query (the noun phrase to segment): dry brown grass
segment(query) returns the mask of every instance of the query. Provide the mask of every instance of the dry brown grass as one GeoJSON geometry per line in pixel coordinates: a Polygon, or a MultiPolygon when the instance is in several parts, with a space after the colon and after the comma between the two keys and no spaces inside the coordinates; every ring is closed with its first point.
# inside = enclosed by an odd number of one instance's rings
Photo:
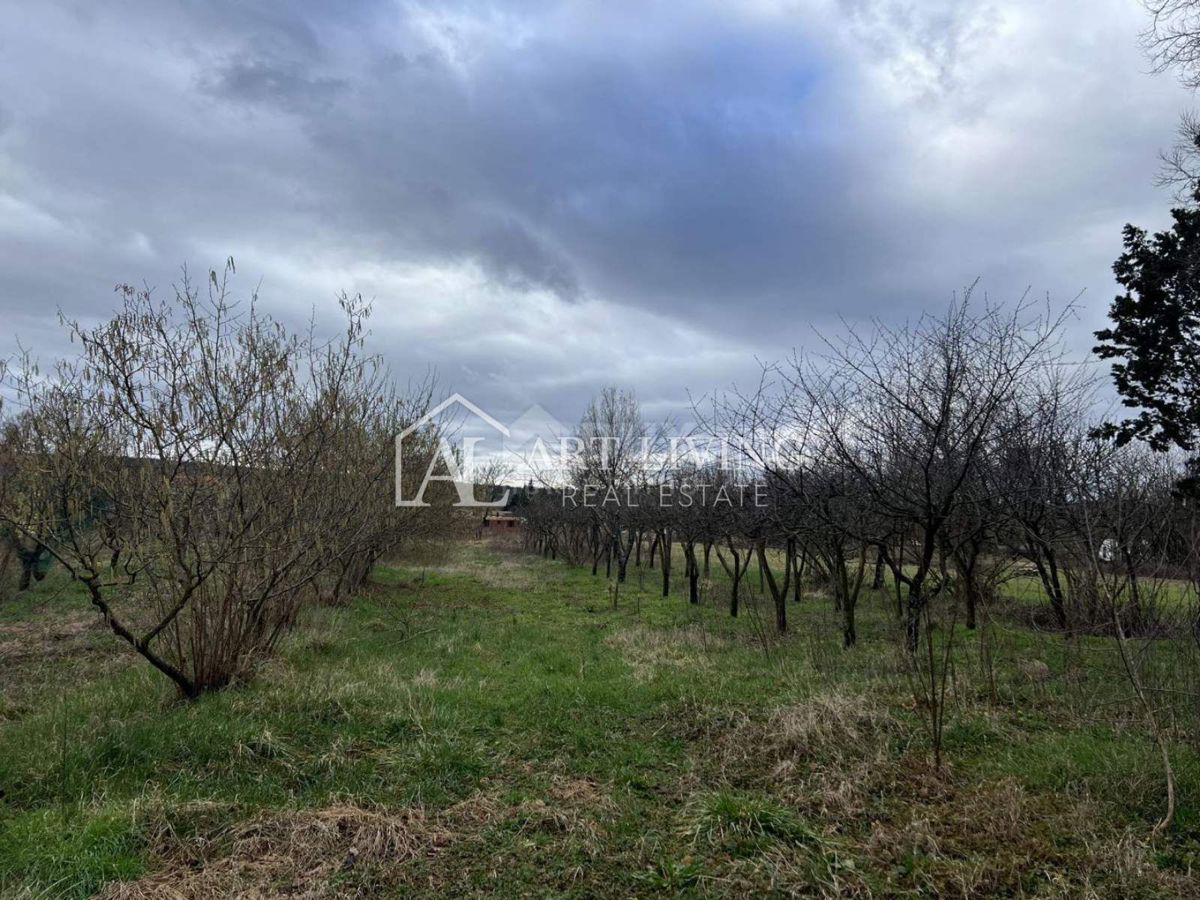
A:
{"type": "Polygon", "coordinates": [[[592,780],[553,775],[548,791],[548,802],[539,799],[523,803],[519,814],[526,817],[527,823],[535,823],[550,830],[556,830],[579,841],[589,855],[594,856],[601,850],[604,816],[616,809],[608,791],[592,780]]]}
{"type": "Polygon", "coordinates": [[[512,806],[505,803],[496,791],[481,791],[447,808],[441,816],[442,821],[456,831],[478,833],[504,820],[512,812],[512,806]]]}
{"type": "Polygon", "coordinates": [[[915,880],[917,889],[940,896],[965,898],[1022,895],[1031,879],[1038,881],[1038,897],[1200,897],[1200,885],[1184,871],[1161,869],[1153,862],[1154,850],[1146,835],[1112,829],[1112,815],[1102,802],[1088,797],[1069,798],[1030,794],[1017,779],[1007,779],[957,787],[950,779],[942,779],[942,788],[923,801],[917,792],[901,783],[895,799],[873,823],[864,848],[880,869],[900,871],[915,858],[923,861],[915,880]]]}
{"type": "Polygon", "coordinates": [[[505,802],[495,792],[481,792],[449,808],[441,819],[462,834],[477,833],[503,822],[512,822],[520,833],[540,832],[553,835],[563,841],[576,844],[590,856],[598,855],[602,846],[606,817],[617,810],[609,789],[590,779],[552,774],[544,797],[534,797],[514,804],[505,802]]]}
{"type": "Polygon", "coordinates": [[[1189,872],[1161,868],[1155,861],[1155,848],[1144,832],[1112,829],[1113,813],[1102,802],[1031,794],[1016,778],[962,785],[915,764],[908,768],[896,764],[874,773],[855,767],[869,789],[840,787],[854,778],[841,779],[819,771],[790,786],[781,785],[776,797],[811,824],[813,839],[807,842],[777,841],[759,852],[732,859],[714,871],[726,887],[742,885],[746,894],[768,892],[781,896],[861,897],[921,896],[955,898],[1026,896],[1063,898],[1160,897],[1200,897],[1200,882],[1189,872]]]}
{"type": "Polygon", "coordinates": [[[461,841],[486,843],[488,829],[509,822],[520,831],[548,833],[595,856],[603,846],[604,817],[617,808],[606,788],[593,780],[551,774],[545,797],[507,803],[497,791],[482,791],[434,815],[417,808],[387,809],[341,804],[319,809],[269,814],[232,826],[219,825],[237,810],[227,805],[198,803],[167,810],[151,803],[142,813],[143,829],[156,870],[138,879],[110,884],[100,896],[105,900],[215,900],[219,898],[331,898],[388,895],[405,890],[438,894],[438,885],[453,882],[455,873],[438,864],[440,852],[461,841]]]}
{"type": "Polygon", "coordinates": [[[772,716],[767,725],[773,747],[781,757],[790,760],[823,752],[840,752],[860,749],[864,743],[876,741],[882,733],[894,725],[894,717],[884,706],[869,695],[847,691],[832,691],[814,696],[801,703],[779,709],[772,716]]]}
{"type": "MultiPolygon", "coordinates": [[[[70,613],[43,620],[0,624],[0,662],[6,667],[17,667],[33,663],[40,664],[48,660],[84,656],[95,651],[96,639],[105,637],[108,632],[103,620],[95,615],[70,613]]],[[[111,647],[104,647],[104,655],[111,655],[111,647]]]]}
{"type": "Polygon", "coordinates": [[[231,852],[216,859],[206,859],[209,842],[175,842],[169,832],[160,835],[158,850],[164,868],[134,881],[111,884],[100,897],[112,900],[201,900],[230,897],[261,898],[285,896],[307,898],[354,896],[361,894],[361,881],[348,878],[340,885],[336,876],[375,866],[394,869],[419,857],[434,855],[452,840],[452,832],[417,809],[392,811],[347,805],[263,816],[236,827],[230,836],[231,852]]]}
{"type": "Polygon", "coordinates": [[[645,680],[653,676],[655,668],[659,666],[684,667],[691,669],[706,669],[713,665],[712,653],[724,649],[728,644],[728,640],[709,632],[699,625],[692,625],[671,629],[656,628],[640,625],[621,629],[606,638],[604,644],[618,650],[638,680],[645,680]]]}
{"type": "MultiPolygon", "coordinates": [[[[526,556],[509,552],[486,537],[482,540],[461,543],[445,549],[440,556],[422,561],[419,566],[433,572],[470,576],[486,586],[500,589],[531,590],[540,584],[538,573],[531,569],[526,556]],[[480,548],[488,552],[484,555],[478,552],[480,548]]],[[[405,564],[412,566],[414,561],[405,558],[405,564]]]]}
{"type": "Polygon", "coordinates": [[[808,815],[840,823],[864,814],[870,797],[889,777],[894,761],[888,740],[898,727],[894,716],[882,703],[869,695],[836,690],[815,695],[801,702],[777,709],[767,718],[746,721],[718,737],[712,746],[722,778],[737,780],[749,773],[808,815]]]}
{"type": "Polygon", "coordinates": [[[19,718],[38,708],[47,689],[70,684],[82,677],[97,678],[118,672],[134,663],[137,657],[116,640],[100,617],[86,610],[55,612],[54,616],[24,622],[0,623],[0,671],[3,675],[3,690],[0,694],[0,721],[19,718]]]}
{"type": "Polygon", "coordinates": [[[935,896],[944,897],[1025,896],[1034,884],[1039,897],[1200,897],[1200,884],[1187,872],[1159,868],[1146,835],[1118,829],[1110,799],[1032,792],[1015,777],[977,782],[951,771],[933,771],[920,744],[912,744],[917,725],[900,721],[881,697],[835,689],[775,710],[767,716],[732,723],[705,746],[707,764],[716,766],[702,789],[727,784],[749,796],[769,798],[804,824],[812,839],[802,842],[782,840],[718,867],[724,890],[741,885],[748,892],[765,890],[784,896],[935,896]]]}

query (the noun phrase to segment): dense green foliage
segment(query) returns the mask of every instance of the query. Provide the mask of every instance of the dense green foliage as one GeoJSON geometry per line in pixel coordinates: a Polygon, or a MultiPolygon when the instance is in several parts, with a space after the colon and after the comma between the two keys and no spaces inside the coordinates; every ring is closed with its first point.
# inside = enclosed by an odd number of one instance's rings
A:
{"type": "Polygon", "coordinates": [[[1126,291],[1114,299],[1108,312],[1113,325],[1096,333],[1099,343],[1094,350],[1101,359],[1113,360],[1112,377],[1125,406],[1138,411],[1128,419],[1107,425],[1102,432],[1124,444],[1133,438],[1145,440],[1158,451],[1174,447],[1194,452],[1200,432],[1200,207],[1174,209],[1172,229],[1152,235],[1130,224],[1124,230],[1124,252],[1114,265],[1114,274],[1126,291]]]}

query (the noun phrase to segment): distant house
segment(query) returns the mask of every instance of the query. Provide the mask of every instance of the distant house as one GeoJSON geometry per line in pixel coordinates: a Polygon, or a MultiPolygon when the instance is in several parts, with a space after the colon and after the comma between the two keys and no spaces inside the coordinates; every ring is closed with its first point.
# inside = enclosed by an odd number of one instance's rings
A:
{"type": "Polygon", "coordinates": [[[522,518],[508,511],[502,511],[491,514],[483,520],[482,526],[486,528],[500,528],[504,529],[519,528],[523,521],[522,518]]]}

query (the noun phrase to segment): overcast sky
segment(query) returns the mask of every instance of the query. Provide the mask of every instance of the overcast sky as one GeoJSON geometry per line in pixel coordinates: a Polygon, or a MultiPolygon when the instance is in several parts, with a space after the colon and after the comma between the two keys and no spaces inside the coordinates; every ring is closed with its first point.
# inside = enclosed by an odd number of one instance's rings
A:
{"type": "Polygon", "coordinates": [[[900,319],[944,307],[954,290],[978,278],[992,299],[1017,298],[1026,288],[1065,301],[1085,291],[1076,344],[1084,349],[1116,289],[1110,271],[1126,220],[1157,227],[1166,221],[1169,197],[1154,185],[1158,150],[1171,142],[1179,112],[1194,101],[1170,76],[1151,76],[1136,40],[1147,16],[1136,0],[920,0],[541,2],[126,2],[6,2],[0,9],[0,334],[53,352],[57,309],[85,319],[109,312],[116,281],[143,281],[169,292],[183,262],[200,274],[233,255],[244,291],[260,283],[263,304],[292,322],[332,315],[341,289],[375,298],[374,342],[402,376],[436,365],[441,381],[508,421],[535,401],[570,422],[588,395],[608,382],[635,388],[653,414],[686,407],[688,396],[742,379],[842,317],[900,319]]]}

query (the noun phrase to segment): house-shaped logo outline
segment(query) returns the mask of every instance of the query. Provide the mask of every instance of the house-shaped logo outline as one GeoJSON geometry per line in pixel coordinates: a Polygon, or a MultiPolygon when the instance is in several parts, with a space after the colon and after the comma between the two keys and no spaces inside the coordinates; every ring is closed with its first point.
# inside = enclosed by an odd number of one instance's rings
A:
{"type": "MultiPolygon", "coordinates": [[[[401,431],[395,438],[395,506],[400,507],[404,506],[425,505],[412,501],[402,500],[402,445],[404,438],[431,421],[453,405],[460,405],[501,434],[505,438],[510,437],[510,430],[505,426],[459,393],[455,392],[401,431]]],[[[455,504],[458,505],[485,506],[494,504],[476,502],[472,504],[455,504]]],[[[500,503],[507,503],[509,495],[507,489],[500,503]]]]}
{"type": "Polygon", "coordinates": [[[510,436],[509,429],[500,422],[460,394],[456,392],[438,404],[397,435],[397,443],[418,428],[424,425],[453,405],[457,404],[462,406],[506,437],[510,436]]]}

